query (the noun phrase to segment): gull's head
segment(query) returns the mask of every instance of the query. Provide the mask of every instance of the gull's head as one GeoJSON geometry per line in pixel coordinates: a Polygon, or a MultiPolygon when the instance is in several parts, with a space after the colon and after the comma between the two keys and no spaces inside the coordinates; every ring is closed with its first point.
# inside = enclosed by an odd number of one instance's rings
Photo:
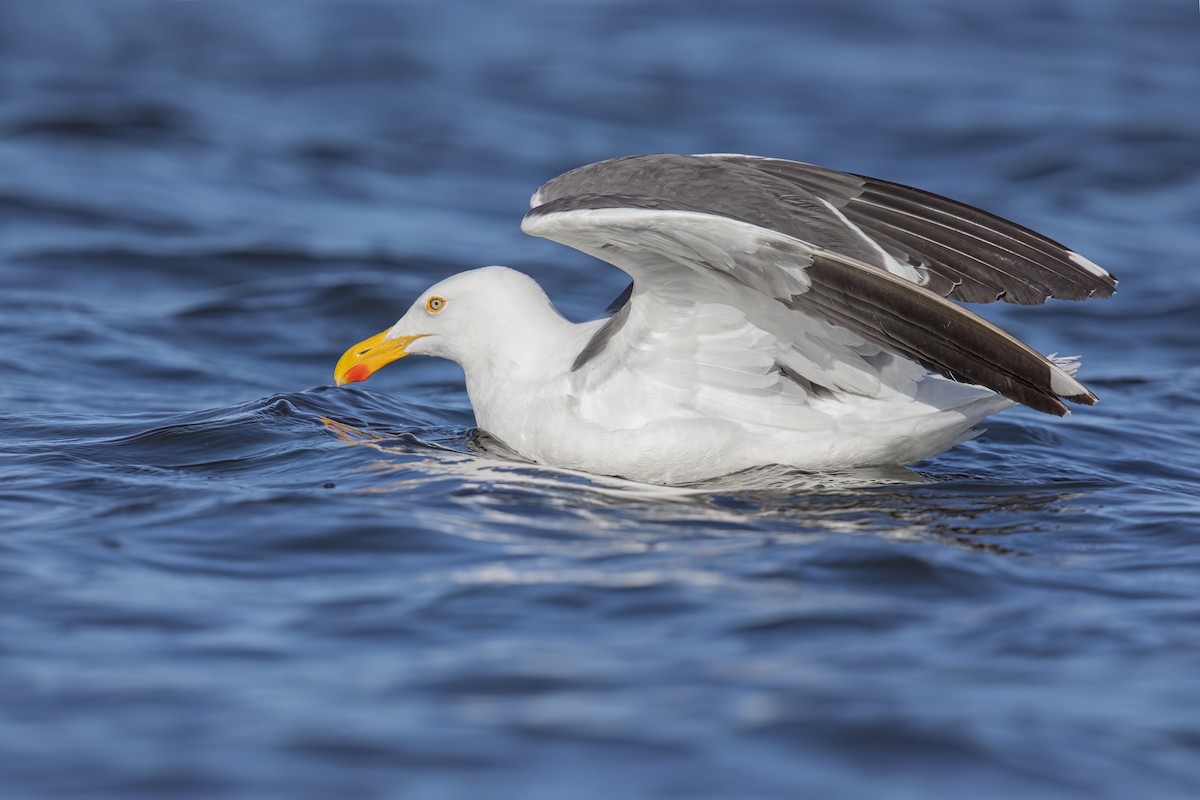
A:
{"type": "Polygon", "coordinates": [[[536,330],[535,320],[548,311],[555,313],[542,289],[528,276],[509,268],[493,266],[463,272],[441,281],[421,294],[403,316],[391,327],[349,348],[337,362],[334,377],[338,386],[364,380],[384,366],[409,355],[428,355],[450,359],[466,367],[470,361],[486,358],[508,346],[520,348],[530,332],[536,330]]]}

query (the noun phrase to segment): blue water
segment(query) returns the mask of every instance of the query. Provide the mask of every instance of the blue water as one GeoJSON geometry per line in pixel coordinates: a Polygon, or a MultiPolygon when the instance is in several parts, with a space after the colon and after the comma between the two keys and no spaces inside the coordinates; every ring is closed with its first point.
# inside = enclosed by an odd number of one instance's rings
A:
{"type": "Polygon", "coordinates": [[[1200,796],[1200,172],[1200,11],[1193,2],[1105,0],[591,3],[550,0],[487,4],[208,0],[11,0],[0,5],[0,789],[2,798],[928,798],[1182,798],[1200,796]],[[749,152],[805,160],[922,186],[993,210],[1067,242],[1123,279],[1113,300],[984,311],[1042,351],[1084,355],[1083,377],[1103,401],[1061,420],[1020,409],[994,418],[981,438],[913,468],[836,475],[760,474],[674,494],[508,462],[476,432],[456,366],[412,358],[351,389],[328,386],[343,348],[391,324],[424,286],[458,270],[498,261],[529,271],[572,318],[591,318],[624,286],[623,274],[517,229],[531,190],[560,170],[613,155],[656,152],[749,152]]]}

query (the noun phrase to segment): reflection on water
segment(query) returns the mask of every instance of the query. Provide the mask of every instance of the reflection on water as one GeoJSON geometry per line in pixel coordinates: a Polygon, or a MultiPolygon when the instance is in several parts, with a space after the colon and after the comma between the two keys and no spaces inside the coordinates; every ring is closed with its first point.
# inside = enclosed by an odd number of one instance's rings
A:
{"type": "MultiPolygon", "coordinates": [[[[435,458],[422,464],[424,470],[442,471],[473,482],[495,482],[499,485],[581,488],[602,496],[632,499],[666,500],[724,493],[769,493],[837,491],[891,484],[923,483],[923,475],[901,467],[866,468],[825,473],[811,473],[780,466],[757,468],[684,486],[650,484],[545,465],[536,465],[523,459],[500,440],[474,429],[464,441],[466,451],[459,451],[445,443],[424,441],[411,434],[391,436],[365,432],[327,418],[321,421],[342,441],[352,445],[365,445],[392,456],[408,456],[427,451],[468,456],[464,458],[435,458]]],[[[404,469],[404,461],[379,460],[375,467],[381,471],[404,469]]]]}
{"type": "Polygon", "coordinates": [[[374,449],[383,456],[362,467],[372,475],[369,485],[355,491],[370,493],[404,492],[451,481],[459,494],[483,493],[510,498],[527,497],[537,504],[568,508],[576,516],[594,508],[582,530],[603,530],[612,526],[613,514],[645,520],[665,511],[658,503],[669,503],[672,520],[743,525],[756,518],[768,521],[772,529],[788,523],[805,532],[881,534],[894,539],[935,539],[998,553],[1018,553],[989,538],[1032,531],[1031,520],[1042,520],[1044,529],[1054,528],[1054,514],[1085,500],[1089,490],[1011,485],[959,476],[941,476],[902,467],[879,467],[814,473],[781,466],[762,467],[685,486],[664,486],[534,464],[521,459],[501,441],[477,429],[460,439],[425,440],[414,434],[389,435],[367,432],[322,416],[320,420],[342,443],[374,449]]]}

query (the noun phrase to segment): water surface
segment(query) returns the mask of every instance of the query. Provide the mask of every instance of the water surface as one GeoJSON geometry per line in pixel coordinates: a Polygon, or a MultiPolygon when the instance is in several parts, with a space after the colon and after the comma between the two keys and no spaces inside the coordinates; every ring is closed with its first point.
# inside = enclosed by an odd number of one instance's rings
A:
{"type": "Polygon", "coordinates": [[[1200,217],[1200,14],[1185,2],[747,3],[516,2],[463,14],[450,4],[359,2],[15,2],[0,5],[0,777],[5,797],[358,797],[683,798],[1194,797],[1200,781],[1200,280],[1195,261],[1200,217]],[[563,169],[617,154],[657,152],[752,152],[806,160],[926,187],[991,209],[1067,242],[1123,279],[1111,301],[986,311],[1043,352],[1078,353],[1101,403],[1060,420],[1021,409],[994,418],[981,438],[913,468],[815,476],[767,470],[683,492],[514,464],[480,439],[454,365],[412,358],[353,388],[328,386],[342,348],[391,324],[424,287],[460,269],[502,262],[534,274],[569,317],[591,318],[623,287],[623,274],[517,229],[530,192],[563,169]]]}

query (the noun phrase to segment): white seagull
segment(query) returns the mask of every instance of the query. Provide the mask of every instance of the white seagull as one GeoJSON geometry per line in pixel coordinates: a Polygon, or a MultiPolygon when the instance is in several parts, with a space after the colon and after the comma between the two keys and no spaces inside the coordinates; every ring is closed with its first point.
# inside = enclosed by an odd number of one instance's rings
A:
{"type": "Polygon", "coordinates": [[[1074,377],[1079,360],[1047,357],[955,302],[1040,304],[1050,297],[1070,300],[1112,296],[1117,282],[1107,271],[1055,241],[986,212],[907,186],[793,161],[731,154],[630,156],[583,166],[552,179],[535,192],[521,229],[591,254],[623,270],[634,280],[603,318],[575,325],[559,314],[534,279],[497,265],[455,274],[425,291],[391,328],[350,348],[335,366],[338,385],[364,380],[378,368],[410,354],[447,358],[461,365],[478,426],[532,462],[653,483],[685,484],[767,464],[813,471],[911,463],[934,455],[969,437],[983,418],[1019,403],[1057,416],[1068,412],[1063,400],[1093,405],[1098,398],[1074,377]]]}

